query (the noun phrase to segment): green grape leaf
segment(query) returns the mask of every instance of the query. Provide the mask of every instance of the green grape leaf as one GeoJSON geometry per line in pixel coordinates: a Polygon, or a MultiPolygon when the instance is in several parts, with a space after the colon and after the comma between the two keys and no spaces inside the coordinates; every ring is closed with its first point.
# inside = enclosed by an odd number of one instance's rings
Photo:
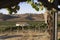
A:
{"type": "Polygon", "coordinates": [[[13,10],[12,12],[11,8],[6,8],[9,12],[9,14],[12,14],[13,10]]]}
{"type": "Polygon", "coordinates": [[[12,14],[12,11],[9,11],[9,14],[12,14]]]}
{"type": "Polygon", "coordinates": [[[31,5],[36,11],[39,11],[39,8],[37,6],[37,4],[36,6],[33,2],[31,5]]]}
{"type": "Polygon", "coordinates": [[[19,10],[20,8],[21,7],[17,6],[16,9],[19,10]]]}
{"type": "Polygon", "coordinates": [[[27,0],[27,4],[28,3],[32,0],[27,0]]]}
{"type": "Polygon", "coordinates": [[[45,7],[41,6],[39,8],[40,10],[44,10],[42,9],[45,7]]]}
{"type": "Polygon", "coordinates": [[[32,4],[34,2],[30,1],[29,4],[32,4]]]}
{"type": "Polygon", "coordinates": [[[36,7],[35,10],[39,11],[39,8],[36,7]]]}
{"type": "Polygon", "coordinates": [[[48,0],[48,2],[53,3],[55,1],[53,0],[48,0]]]}

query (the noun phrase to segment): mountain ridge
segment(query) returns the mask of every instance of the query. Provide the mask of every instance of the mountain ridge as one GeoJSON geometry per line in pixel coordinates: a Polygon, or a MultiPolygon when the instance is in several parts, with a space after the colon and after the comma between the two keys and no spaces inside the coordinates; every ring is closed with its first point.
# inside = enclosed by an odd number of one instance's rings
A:
{"type": "Polygon", "coordinates": [[[1,20],[4,21],[44,21],[44,19],[43,14],[14,14],[12,15],[0,14],[0,22],[1,20]]]}

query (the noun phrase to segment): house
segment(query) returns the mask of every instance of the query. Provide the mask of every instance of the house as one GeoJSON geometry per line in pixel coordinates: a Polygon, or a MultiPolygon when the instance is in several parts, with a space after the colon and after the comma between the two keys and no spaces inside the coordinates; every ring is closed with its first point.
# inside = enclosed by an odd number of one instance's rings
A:
{"type": "Polygon", "coordinates": [[[30,25],[26,22],[18,22],[17,21],[16,26],[28,26],[30,25]]]}

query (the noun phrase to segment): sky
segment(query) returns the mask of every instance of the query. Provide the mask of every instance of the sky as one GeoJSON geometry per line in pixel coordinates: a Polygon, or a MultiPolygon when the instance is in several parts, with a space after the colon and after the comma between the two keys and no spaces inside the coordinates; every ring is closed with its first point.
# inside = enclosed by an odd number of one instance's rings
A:
{"type": "MultiPolygon", "coordinates": [[[[22,3],[22,2],[18,4],[20,6],[20,10],[16,13],[18,14],[22,14],[29,13],[37,13],[38,14],[46,12],[45,11],[45,9],[41,11],[37,11],[34,9],[33,9],[31,5],[25,2],[22,3]]],[[[4,9],[0,9],[0,13],[7,14],[9,14],[8,10],[4,9]]],[[[33,1],[36,2],[37,2],[37,0],[33,1]]]]}
{"type": "MultiPolygon", "coordinates": [[[[22,14],[29,13],[37,14],[35,13],[39,14],[43,13],[47,10],[45,8],[41,11],[42,10],[37,11],[34,9],[33,9],[31,5],[25,2],[22,3],[22,2],[18,4],[20,6],[20,10],[16,13],[18,14],[22,14]]],[[[7,14],[9,14],[8,10],[4,9],[0,9],[0,13],[7,14]]],[[[34,2],[37,2],[37,0],[34,0],[34,2]]],[[[60,9],[60,6],[58,6],[59,7],[60,9]]]]}
{"type": "Polygon", "coordinates": [[[42,13],[43,13],[43,11],[45,12],[45,8],[44,10],[41,11],[37,11],[33,8],[32,7],[30,4],[25,3],[21,3],[19,4],[21,8],[20,9],[18,12],[19,13],[39,13],[37,14],[42,13]]]}

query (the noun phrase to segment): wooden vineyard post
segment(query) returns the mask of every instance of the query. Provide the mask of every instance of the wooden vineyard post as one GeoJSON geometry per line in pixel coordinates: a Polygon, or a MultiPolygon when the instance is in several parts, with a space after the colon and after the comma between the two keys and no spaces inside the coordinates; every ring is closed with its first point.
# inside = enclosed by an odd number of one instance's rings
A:
{"type": "Polygon", "coordinates": [[[48,32],[50,36],[50,40],[57,40],[57,36],[56,38],[57,34],[57,16],[56,12],[52,11],[49,13],[48,14],[47,19],[48,31],[48,32]]]}
{"type": "Polygon", "coordinates": [[[57,20],[58,16],[58,10],[55,14],[55,40],[58,40],[58,35],[57,32],[58,34],[57,28],[57,26],[58,22],[57,24],[58,20],[57,22],[58,18],[57,20]]]}

